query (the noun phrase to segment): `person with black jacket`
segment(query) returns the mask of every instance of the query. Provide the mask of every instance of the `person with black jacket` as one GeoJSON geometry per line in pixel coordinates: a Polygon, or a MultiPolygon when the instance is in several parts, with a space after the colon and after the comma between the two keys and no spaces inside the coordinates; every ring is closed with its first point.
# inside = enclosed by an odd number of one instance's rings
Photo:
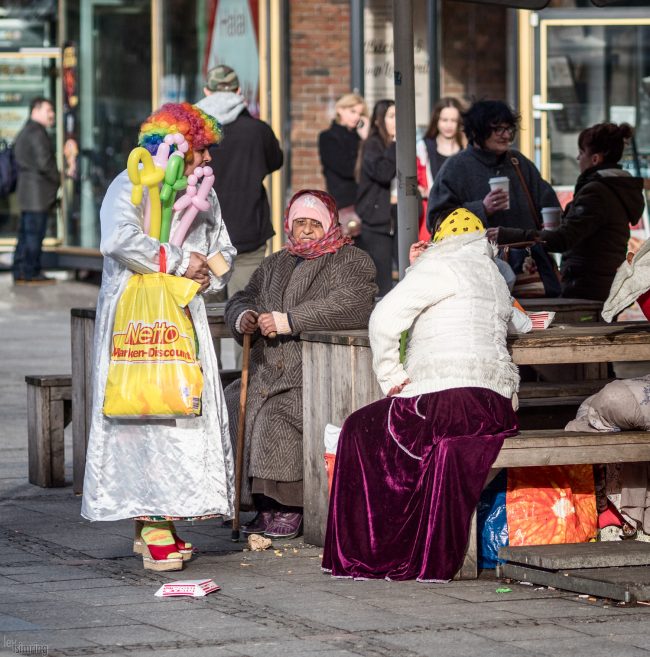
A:
{"type": "Polygon", "coordinates": [[[627,124],[602,123],[583,130],[578,137],[578,159],[580,174],[576,183],[573,200],[565,210],[558,230],[528,230],[506,227],[488,229],[489,236],[502,244],[539,239],[546,243],[547,250],[563,253],[561,267],[563,297],[591,299],[603,301],[607,298],[618,267],[625,261],[630,233],[630,224],[636,224],[642,215],[644,207],[643,180],[632,176],[619,165],[626,141],[632,137],[632,128],[627,124]]]}
{"type": "Polygon", "coordinates": [[[229,297],[246,286],[251,276],[265,257],[266,243],[275,233],[270,218],[270,208],[263,181],[267,175],[279,169],[283,163],[283,152],[270,126],[264,122],[251,116],[241,93],[239,80],[234,70],[223,64],[209,70],[204,91],[206,96],[196,104],[200,109],[216,118],[223,126],[224,138],[222,143],[210,148],[211,164],[215,178],[213,186],[217,195],[225,223],[231,240],[238,252],[232,276],[228,284],[229,297]]]}
{"type": "Polygon", "coordinates": [[[30,285],[56,283],[55,279],[46,277],[41,270],[42,242],[46,233],[48,218],[55,205],[57,192],[60,184],[60,176],[57,166],[54,147],[46,129],[54,127],[55,115],[53,103],[48,99],[39,97],[32,100],[30,107],[30,117],[15,139],[14,154],[18,169],[17,196],[21,212],[18,236],[13,263],[13,276],[15,285],[30,285]]]}
{"type": "Polygon", "coordinates": [[[362,221],[362,232],[356,244],[371,256],[377,269],[377,281],[380,296],[387,294],[392,287],[393,261],[397,259],[397,212],[395,103],[391,100],[380,100],[375,105],[371,118],[369,136],[363,144],[360,155],[359,184],[355,208],[362,221]]]}
{"type": "Polygon", "coordinates": [[[319,154],[328,193],[334,198],[339,209],[354,205],[357,192],[357,182],[355,176],[355,170],[360,144],[367,135],[368,130],[367,107],[362,97],[354,93],[348,93],[338,99],[335,105],[336,117],[329,128],[319,133],[319,154]]]}

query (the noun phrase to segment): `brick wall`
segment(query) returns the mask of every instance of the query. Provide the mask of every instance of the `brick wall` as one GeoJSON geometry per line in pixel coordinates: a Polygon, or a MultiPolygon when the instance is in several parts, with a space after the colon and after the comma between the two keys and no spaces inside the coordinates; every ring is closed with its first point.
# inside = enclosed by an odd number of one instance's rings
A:
{"type": "MultiPolygon", "coordinates": [[[[337,98],[350,91],[350,0],[289,0],[289,49],[290,67],[289,74],[291,165],[288,194],[307,187],[325,188],[317,148],[318,133],[327,127],[334,116],[334,104],[337,98]]],[[[506,99],[506,9],[497,7],[485,7],[472,3],[443,2],[442,17],[443,52],[442,95],[454,95],[466,99],[488,97],[506,99]]]]}
{"type": "Polygon", "coordinates": [[[488,7],[473,3],[444,2],[442,6],[442,53],[443,67],[441,75],[442,95],[453,95],[467,100],[487,98],[506,100],[506,9],[495,6],[488,7]]]}
{"type": "Polygon", "coordinates": [[[294,192],[302,188],[325,188],[317,148],[318,133],[327,128],[334,116],[334,103],[342,95],[350,91],[350,16],[348,0],[289,0],[290,79],[289,83],[291,139],[291,172],[288,192],[294,192]]]}

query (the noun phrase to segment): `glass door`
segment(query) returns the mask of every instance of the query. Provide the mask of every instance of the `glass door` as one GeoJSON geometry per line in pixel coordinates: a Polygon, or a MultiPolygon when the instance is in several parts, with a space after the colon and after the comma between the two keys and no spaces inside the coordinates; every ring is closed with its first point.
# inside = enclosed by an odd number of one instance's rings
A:
{"type": "MultiPolygon", "coordinates": [[[[57,96],[56,78],[58,72],[59,56],[57,49],[50,47],[53,29],[50,16],[41,19],[18,16],[0,19],[0,147],[12,144],[28,118],[30,103],[34,98],[44,97],[52,100],[56,108],[60,107],[57,96]]],[[[12,194],[9,198],[0,200],[0,242],[7,246],[14,244],[20,214],[16,194],[12,194]]],[[[47,231],[46,245],[57,242],[61,234],[54,215],[47,231]]],[[[52,134],[52,139],[60,143],[60,121],[52,134]]]]}
{"type": "Polygon", "coordinates": [[[152,110],[152,62],[151,49],[152,25],[151,0],[67,0],[66,66],[67,80],[72,91],[78,89],[78,94],[65,92],[75,98],[66,130],[66,142],[71,153],[78,151],[78,164],[66,181],[72,189],[67,220],[67,245],[90,248],[99,247],[99,209],[107,188],[115,176],[124,169],[129,152],[136,145],[139,126],[152,110]]]}
{"type": "Polygon", "coordinates": [[[635,175],[650,177],[650,18],[644,18],[562,18],[540,19],[538,36],[539,52],[539,93],[537,104],[538,126],[537,153],[542,173],[566,200],[571,195],[579,170],[577,160],[577,139],[580,131],[594,124],[606,121],[618,123],[627,122],[635,128],[635,139],[621,164],[635,175]]]}

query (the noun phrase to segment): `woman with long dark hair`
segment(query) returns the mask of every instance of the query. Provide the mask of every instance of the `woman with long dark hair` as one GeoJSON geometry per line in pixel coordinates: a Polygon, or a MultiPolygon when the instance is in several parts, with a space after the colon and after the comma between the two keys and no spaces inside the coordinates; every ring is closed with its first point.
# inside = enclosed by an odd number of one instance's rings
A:
{"type": "Polygon", "coordinates": [[[380,296],[385,295],[392,287],[393,262],[396,258],[397,241],[396,237],[397,225],[396,145],[395,104],[393,100],[384,99],[376,102],[371,118],[369,135],[361,149],[357,168],[359,181],[358,193],[355,208],[362,221],[362,233],[356,244],[371,256],[377,269],[377,280],[380,296]]]}
{"type": "Polygon", "coordinates": [[[430,240],[430,234],[426,227],[426,221],[427,199],[435,178],[443,164],[450,156],[454,155],[464,148],[466,144],[462,124],[462,115],[463,107],[458,99],[451,97],[443,97],[434,106],[429,124],[423,138],[416,143],[417,167],[418,184],[423,200],[419,224],[419,236],[421,240],[430,240]]]}

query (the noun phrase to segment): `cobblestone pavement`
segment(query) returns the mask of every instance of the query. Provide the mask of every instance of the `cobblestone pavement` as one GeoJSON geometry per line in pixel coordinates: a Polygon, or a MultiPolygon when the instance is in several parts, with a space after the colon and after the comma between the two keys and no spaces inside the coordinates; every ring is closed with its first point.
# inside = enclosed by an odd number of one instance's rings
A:
{"type": "MultiPolygon", "coordinates": [[[[588,601],[569,593],[509,583],[510,593],[497,593],[498,584],[488,572],[479,580],[441,585],[333,579],[320,572],[320,548],[304,545],[300,539],[277,544],[266,552],[243,552],[244,545],[230,542],[230,532],[216,520],[183,527],[183,532],[200,550],[182,573],[160,574],[143,571],[140,560],[130,552],[131,523],[88,523],[79,516],[80,500],[70,488],[41,489],[27,483],[25,373],[69,373],[69,307],[95,305],[96,287],[68,281],[49,288],[14,289],[7,274],[0,277],[0,594],[0,655],[113,655],[181,657],[310,657],[523,656],[559,655],[624,657],[650,655],[650,608],[646,606],[619,607],[605,600],[588,601]],[[223,589],[204,598],[158,599],[153,595],[162,583],[174,579],[212,577],[223,589]]],[[[66,462],[72,462],[69,444],[66,462]]]]}

